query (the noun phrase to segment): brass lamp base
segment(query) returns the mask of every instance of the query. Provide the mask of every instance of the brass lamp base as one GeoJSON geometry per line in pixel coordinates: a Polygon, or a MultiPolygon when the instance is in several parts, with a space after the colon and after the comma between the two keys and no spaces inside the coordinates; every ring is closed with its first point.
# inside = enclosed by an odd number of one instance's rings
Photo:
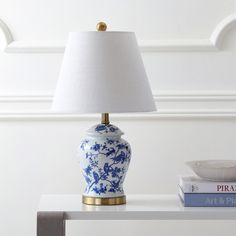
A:
{"type": "Polygon", "coordinates": [[[126,196],[116,197],[106,198],[92,197],[86,196],[82,196],[82,203],[89,205],[119,205],[126,204],[126,196]]]}

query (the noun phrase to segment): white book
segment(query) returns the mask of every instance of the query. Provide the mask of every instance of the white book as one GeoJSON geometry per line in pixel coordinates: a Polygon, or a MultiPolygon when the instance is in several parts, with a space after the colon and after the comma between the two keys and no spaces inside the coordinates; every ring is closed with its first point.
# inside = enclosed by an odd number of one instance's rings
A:
{"type": "Polygon", "coordinates": [[[181,176],[180,178],[179,185],[183,192],[186,193],[236,193],[236,182],[216,182],[204,180],[194,176],[181,176]]]}

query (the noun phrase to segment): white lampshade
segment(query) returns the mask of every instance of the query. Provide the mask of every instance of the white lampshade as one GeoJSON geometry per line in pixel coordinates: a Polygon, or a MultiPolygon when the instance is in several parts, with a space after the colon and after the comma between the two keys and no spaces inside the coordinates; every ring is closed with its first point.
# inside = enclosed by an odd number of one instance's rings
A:
{"type": "Polygon", "coordinates": [[[95,32],[73,32],[69,34],[69,39],[66,47],[61,70],[53,102],[53,110],[58,112],[75,113],[110,113],[133,112],[140,112],[155,111],[156,109],[152,94],[134,33],[130,32],[95,32]]]}

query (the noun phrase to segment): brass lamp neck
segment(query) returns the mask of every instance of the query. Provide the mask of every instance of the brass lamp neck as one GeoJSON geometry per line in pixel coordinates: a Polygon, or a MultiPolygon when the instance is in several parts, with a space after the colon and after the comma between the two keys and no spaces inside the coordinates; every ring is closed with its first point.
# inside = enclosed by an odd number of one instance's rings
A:
{"type": "Polygon", "coordinates": [[[101,118],[101,123],[107,125],[110,123],[109,118],[109,113],[102,113],[101,118]]]}

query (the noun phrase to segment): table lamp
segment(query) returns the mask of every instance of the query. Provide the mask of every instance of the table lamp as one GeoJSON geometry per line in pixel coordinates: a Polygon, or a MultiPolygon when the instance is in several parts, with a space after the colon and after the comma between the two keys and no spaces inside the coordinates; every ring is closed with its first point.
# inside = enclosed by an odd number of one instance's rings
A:
{"type": "Polygon", "coordinates": [[[156,109],[151,91],[135,36],[134,32],[126,32],[106,31],[107,25],[103,22],[97,23],[97,31],[83,32],[71,32],[66,47],[58,82],[53,101],[52,109],[56,112],[67,113],[101,113],[101,123],[94,126],[89,129],[86,136],[82,140],[79,146],[80,163],[86,184],[86,188],[82,198],[83,204],[96,205],[117,205],[126,203],[126,199],[123,188],[124,179],[130,162],[131,154],[131,149],[129,143],[120,137],[124,134],[120,129],[109,122],[109,113],[144,112],[155,111],[156,109]]]}

